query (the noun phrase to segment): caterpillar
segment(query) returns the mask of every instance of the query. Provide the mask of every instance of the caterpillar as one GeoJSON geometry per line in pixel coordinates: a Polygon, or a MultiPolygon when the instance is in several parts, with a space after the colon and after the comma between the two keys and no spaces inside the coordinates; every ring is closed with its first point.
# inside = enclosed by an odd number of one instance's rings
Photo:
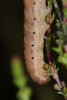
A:
{"type": "Polygon", "coordinates": [[[49,27],[49,24],[48,26],[45,20],[45,16],[50,12],[50,8],[47,8],[46,5],[46,0],[24,0],[24,7],[25,5],[24,12],[24,49],[25,47],[24,51],[25,63],[28,71],[32,79],[39,84],[43,84],[47,83],[50,79],[48,73],[44,68],[45,63],[44,60],[43,47],[44,49],[44,35],[46,31],[49,27]]]}

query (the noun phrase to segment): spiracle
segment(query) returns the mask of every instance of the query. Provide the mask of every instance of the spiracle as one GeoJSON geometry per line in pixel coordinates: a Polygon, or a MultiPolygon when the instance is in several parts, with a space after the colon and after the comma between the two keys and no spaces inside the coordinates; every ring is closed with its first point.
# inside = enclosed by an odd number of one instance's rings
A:
{"type": "Polygon", "coordinates": [[[32,79],[39,84],[44,84],[48,82],[50,80],[48,72],[44,69],[45,62],[44,61],[44,56],[43,52],[44,44],[44,36],[46,31],[49,27],[49,24],[48,26],[45,20],[45,16],[47,16],[47,15],[50,11],[49,7],[47,10],[46,4],[46,0],[24,0],[24,7],[25,5],[24,12],[24,49],[25,47],[24,51],[25,63],[28,71],[32,79]]]}

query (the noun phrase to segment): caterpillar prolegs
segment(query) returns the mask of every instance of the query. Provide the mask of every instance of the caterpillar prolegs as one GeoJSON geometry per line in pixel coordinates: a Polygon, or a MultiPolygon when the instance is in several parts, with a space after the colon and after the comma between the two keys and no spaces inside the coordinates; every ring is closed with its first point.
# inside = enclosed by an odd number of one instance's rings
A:
{"type": "Polygon", "coordinates": [[[46,0],[24,0],[24,7],[25,5],[24,14],[24,21],[25,19],[24,26],[24,45],[25,49],[24,51],[25,61],[27,68],[28,71],[32,79],[39,84],[44,84],[48,82],[49,80],[49,76],[47,72],[43,67],[45,63],[44,60],[43,48],[44,46],[44,35],[46,31],[49,27],[50,26],[46,24],[45,17],[50,11],[49,7],[47,10],[46,5],[46,0]]]}

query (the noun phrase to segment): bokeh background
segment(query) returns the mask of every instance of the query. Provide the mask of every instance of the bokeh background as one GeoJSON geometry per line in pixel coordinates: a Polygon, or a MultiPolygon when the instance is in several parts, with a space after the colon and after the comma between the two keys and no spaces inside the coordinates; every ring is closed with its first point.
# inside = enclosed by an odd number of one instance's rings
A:
{"type": "MultiPolygon", "coordinates": [[[[10,63],[12,56],[17,55],[19,55],[21,57],[22,61],[24,64],[25,73],[28,77],[29,78],[28,81],[28,86],[31,87],[31,88],[33,92],[32,97],[31,95],[31,100],[64,100],[63,96],[59,95],[58,95],[56,90],[54,90],[53,85],[56,82],[52,80],[54,79],[52,79],[47,85],[40,86],[42,85],[39,85],[32,81],[28,74],[24,61],[24,52],[23,54],[24,49],[23,42],[23,38],[24,34],[23,33],[24,17],[23,15],[24,11],[23,0],[0,0],[0,100],[18,100],[15,95],[16,95],[17,90],[18,90],[16,86],[12,83],[13,78],[11,74],[11,67],[10,63]]],[[[60,79],[65,81],[67,84],[67,70],[62,66],[58,64],[59,66],[59,70],[60,68],[59,73],[60,79]]],[[[55,56],[54,51],[52,54],[53,58],[55,56]]],[[[55,31],[54,29],[53,32],[55,31]]]]}

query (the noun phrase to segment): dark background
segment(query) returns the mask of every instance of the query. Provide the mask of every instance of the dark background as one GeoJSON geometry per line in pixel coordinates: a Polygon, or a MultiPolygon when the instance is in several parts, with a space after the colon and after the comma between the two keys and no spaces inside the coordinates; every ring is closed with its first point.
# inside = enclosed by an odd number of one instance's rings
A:
{"type": "MultiPolygon", "coordinates": [[[[24,60],[23,51],[23,25],[24,21],[23,14],[24,9],[23,5],[23,1],[21,0],[0,0],[0,100],[18,100],[15,97],[16,91],[17,93],[17,88],[15,86],[12,82],[11,70],[10,65],[10,60],[12,56],[17,54],[18,55],[22,58],[22,59],[24,62],[23,58],[24,60]]],[[[33,90],[33,94],[31,100],[64,100],[63,96],[57,94],[57,91],[54,90],[53,85],[55,82],[54,80],[50,81],[47,85],[41,86],[32,81],[28,75],[29,79],[29,85],[32,89],[33,90]]],[[[67,73],[64,67],[60,66],[59,66],[60,68],[59,73],[60,79],[65,81],[67,84],[67,77],[66,79],[67,73]]],[[[54,53],[52,54],[53,58],[55,56],[54,53]]],[[[24,67],[25,69],[25,66],[24,67]]]]}

